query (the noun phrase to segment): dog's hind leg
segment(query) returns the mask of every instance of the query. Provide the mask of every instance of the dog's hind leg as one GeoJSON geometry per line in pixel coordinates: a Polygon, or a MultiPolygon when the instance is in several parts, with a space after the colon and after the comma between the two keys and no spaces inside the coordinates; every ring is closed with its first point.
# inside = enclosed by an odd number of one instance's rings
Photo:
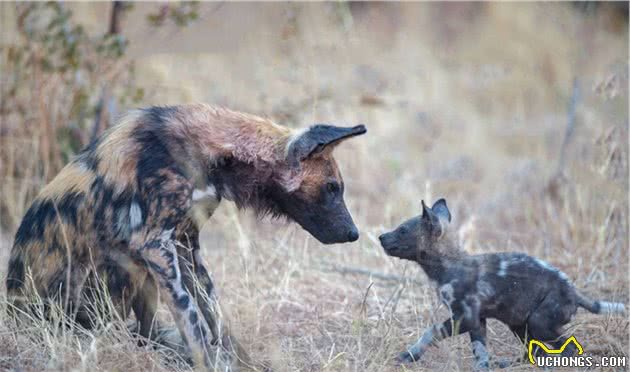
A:
{"type": "Polygon", "coordinates": [[[156,317],[156,312],[158,304],[158,289],[156,283],[151,277],[147,277],[134,298],[132,305],[137,321],[128,328],[132,334],[137,333],[140,337],[137,343],[141,346],[145,346],[149,341],[174,351],[187,362],[192,364],[192,360],[190,351],[177,328],[164,326],[156,317]]]}
{"type": "Polygon", "coordinates": [[[527,325],[525,324],[523,325],[513,325],[509,326],[510,329],[519,340],[523,346],[523,353],[520,358],[513,360],[507,359],[507,358],[499,360],[493,363],[493,366],[499,368],[506,368],[516,366],[522,364],[526,361],[528,357],[527,353],[528,337],[527,325]]]}

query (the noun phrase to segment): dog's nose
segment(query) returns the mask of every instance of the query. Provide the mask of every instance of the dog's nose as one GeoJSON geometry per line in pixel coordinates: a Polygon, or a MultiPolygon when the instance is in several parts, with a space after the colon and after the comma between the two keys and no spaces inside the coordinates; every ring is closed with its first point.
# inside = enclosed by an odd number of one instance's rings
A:
{"type": "Polygon", "coordinates": [[[348,233],[347,237],[349,242],[353,242],[359,239],[359,232],[355,229],[351,229],[348,233]]]}
{"type": "Polygon", "coordinates": [[[385,234],[381,234],[378,238],[381,243],[383,243],[383,242],[385,238],[385,234]]]}

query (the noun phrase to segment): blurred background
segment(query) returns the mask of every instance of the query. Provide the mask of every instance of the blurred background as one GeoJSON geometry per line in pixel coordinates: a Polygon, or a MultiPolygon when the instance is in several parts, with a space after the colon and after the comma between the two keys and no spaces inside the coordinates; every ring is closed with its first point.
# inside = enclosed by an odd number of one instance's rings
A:
{"type": "MultiPolygon", "coordinates": [[[[452,233],[468,252],[522,251],[546,260],[561,269],[589,296],[629,303],[628,182],[628,3],[108,3],[4,3],[0,4],[1,49],[0,70],[0,261],[6,262],[15,229],[31,200],[73,155],[129,108],[202,101],[264,116],[294,128],[321,122],[348,125],[366,123],[369,134],[345,143],[335,151],[346,183],[346,201],[362,233],[358,243],[323,247],[295,225],[277,221],[259,220],[225,202],[203,230],[202,245],[225,309],[237,333],[256,359],[268,360],[277,370],[396,371],[391,359],[432,323],[446,318],[425,275],[415,265],[384,256],[375,237],[420,212],[420,201],[446,197],[454,219],[452,233]]],[[[0,336],[8,346],[0,348],[0,369],[43,370],[117,370],[145,368],[168,370],[189,368],[147,348],[139,349],[131,338],[106,335],[59,337],[52,329],[21,335],[1,321],[0,336]]],[[[600,317],[580,312],[570,328],[589,355],[629,355],[628,319],[600,317]]],[[[431,350],[412,370],[469,370],[473,357],[466,337],[457,337],[431,350]]],[[[499,357],[518,358],[523,348],[502,324],[490,323],[489,352],[499,357]]],[[[525,364],[511,370],[530,369],[525,364]]]]}

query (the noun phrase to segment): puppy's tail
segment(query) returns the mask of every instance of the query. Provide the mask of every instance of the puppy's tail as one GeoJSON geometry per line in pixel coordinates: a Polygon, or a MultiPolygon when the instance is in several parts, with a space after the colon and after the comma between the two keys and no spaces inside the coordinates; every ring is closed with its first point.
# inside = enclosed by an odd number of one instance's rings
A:
{"type": "Polygon", "coordinates": [[[599,314],[625,314],[625,308],[624,304],[620,303],[601,301],[596,301],[589,298],[576,290],[576,297],[578,306],[582,307],[592,313],[599,314]]]}

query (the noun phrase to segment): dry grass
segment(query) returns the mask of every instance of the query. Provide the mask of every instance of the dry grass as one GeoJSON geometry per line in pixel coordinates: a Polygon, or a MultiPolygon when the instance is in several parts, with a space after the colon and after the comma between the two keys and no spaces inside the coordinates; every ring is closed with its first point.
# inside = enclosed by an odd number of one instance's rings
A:
{"type": "MultiPolygon", "coordinates": [[[[424,274],[415,266],[384,256],[375,237],[418,211],[420,199],[447,197],[461,242],[470,252],[523,251],[546,260],[565,271],[583,291],[595,297],[629,303],[628,177],[628,21],[606,10],[587,17],[567,4],[352,4],[242,4],[202,4],[201,21],[181,31],[165,28],[147,40],[147,29],[139,19],[148,6],[138,4],[126,20],[133,56],[137,59],[140,84],[147,88],[146,104],[163,104],[186,101],[207,101],[266,115],[289,125],[300,126],[315,122],[366,123],[370,133],[336,150],[346,182],[346,199],[363,236],[356,244],[324,247],[294,225],[258,220],[225,202],[205,227],[201,238],[206,261],[213,273],[222,303],[240,339],[256,358],[269,360],[279,371],[372,371],[405,370],[392,365],[390,358],[416,339],[426,326],[445,317],[424,274]],[[579,78],[581,92],[576,109],[575,131],[569,142],[561,177],[555,177],[567,120],[573,78],[579,78]],[[396,281],[330,270],[330,263],[409,279],[396,281]]],[[[33,370],[171,370],[188,368],[150,348],[138,348],[119,322],[93,334],[71,329],[60,331],[44,323],[17,329],[4,319],[0,323],[0,369],[33,370]]],[[[579,311],[571,328],[590,356],[627,355],[630,348],[628,318],[596,316],[579,311]]],[[[469,370],[473,358],[466,336],[444,341],[408,370],[469,370]]],[[[503,325],[492,322],[489,331],[489,350],[495,356],[517,358],[522,347],[503,325]]],[[[107,4],[76,4],[77,15],[94,25],[103,25],[107,4]]],[[[6,263],[12,231],[5,232],[0,252],[6,263]]],[[[15,210],[24,210],[28,201],[16,198],[15,210]]],[[[510,370],[533,369],[524,365],[510,370]]]]}

